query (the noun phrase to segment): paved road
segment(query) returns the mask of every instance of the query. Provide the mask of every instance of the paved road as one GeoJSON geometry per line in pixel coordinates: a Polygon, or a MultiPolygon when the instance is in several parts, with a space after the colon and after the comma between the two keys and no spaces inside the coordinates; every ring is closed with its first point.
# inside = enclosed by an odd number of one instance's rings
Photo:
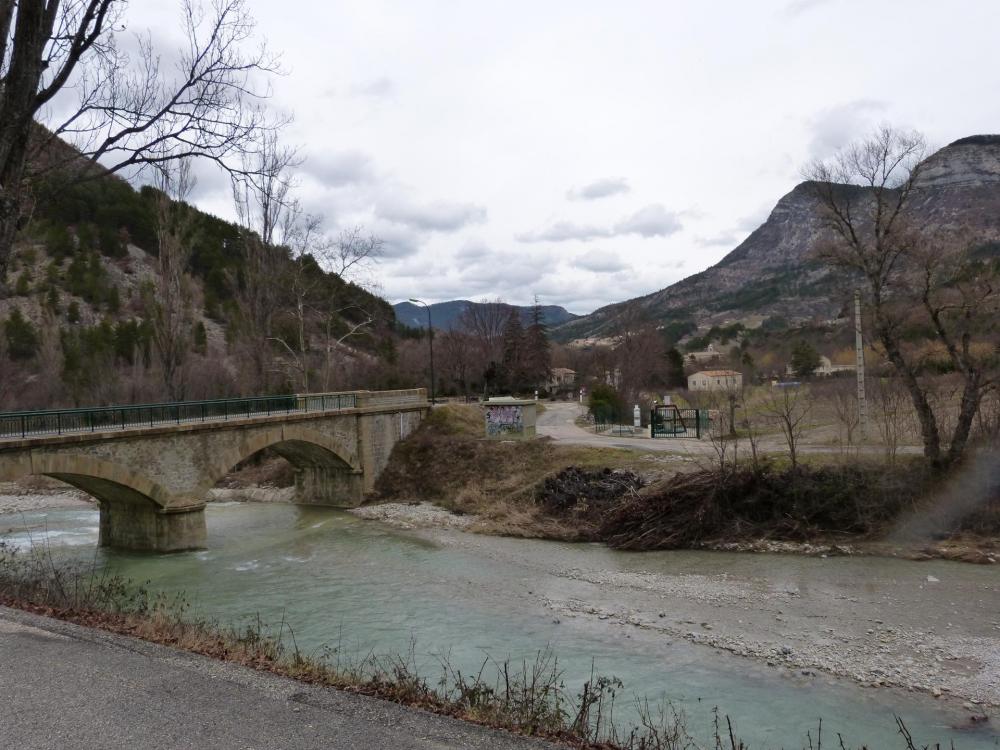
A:
{"type": "Polygon", "coordinates": [[[146,748],[210,748],[214,750],[359,750],[368,748],[506,750],[538,750],[552,746],[370,698],[304,684],[130,638],[118,636],[0,607],[0,748],[98,750],[146,748]]]}
{"type": "Polygon", "coordinates": [[[633,437],[603,434],[597,435],[574,424],[577,418],[586,413],[585,407],[575,402],[546,402],[544,411],[538,418],[536,425],[537,434],[550,437],[561,442],[598,447],[613,447],[698,455],[704,455],[713,451],[709,441],[689,438],[651,439],[647,436],[641,437],[633,437]]]}
{"type": "MultiPolygon", "coordinates": [[[[650,439],[647,431],[643,429],[643,436],[635,437],[593,433],[576,425],[575,420],[585,413],[585,408],[575,402],[546,402],[544,411],[538,418],[536,425],[537,433],[565,443],[601,447],[611,447],[679,454],[689,456],[716,456],[715,449],[708,438],[672,438],[650,439]]],[[[788,449],[781,434],[767,434],[759,438],[758,450],[763,453],[786,454],[788,449]]],[[[803,454],[841,453],[841,449],[835,445],[810,442],[804,439],[798,446],[798,451],[803,454]]],[[[881,456],[885,449],[877,443],[854,447],[852,451],[881,456]]],[[[897,452],[901,454],[917,455],[923,452],[919,446],[904,446],[897,447],[897,452]]],[[[747,440],[741,440],[741,451],[748,455],[749,445],[747,440]]]]}

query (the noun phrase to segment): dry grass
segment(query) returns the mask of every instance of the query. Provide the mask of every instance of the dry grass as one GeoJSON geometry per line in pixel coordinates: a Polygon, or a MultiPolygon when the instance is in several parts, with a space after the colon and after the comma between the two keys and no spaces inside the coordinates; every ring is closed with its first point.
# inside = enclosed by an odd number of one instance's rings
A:
{"type": "Polygon", "coordinates": [[[417,432],[395,446],[389,465],[376,484],[375,500],[397,502],[428,501],[458,513],[474,513],[480,518],[472,527],[473,531],[503,535],[566,540],[585,539],[586,529],[563,518],[548,517],[534,502],[534,490],[545,479],[572,465],[587,469],[624,468],[650,473],[650,462],[644,461],[642,453],[624,450],[560,445],[548,439],[525,441],[496,441],[483,438],[482,412],[478,406],[451,404],[435,409],[417,432]]]}

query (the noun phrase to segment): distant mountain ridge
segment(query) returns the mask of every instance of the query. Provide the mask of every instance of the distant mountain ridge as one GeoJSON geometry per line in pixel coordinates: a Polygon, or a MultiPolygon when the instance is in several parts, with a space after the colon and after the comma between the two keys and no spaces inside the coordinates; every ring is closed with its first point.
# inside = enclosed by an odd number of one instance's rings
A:
{"type": "MultiPolygon", "coordinates": [[[[478,305],[485,304],[466,300],[454,300],[430,304],[431,321],[435,330],[451,330],[457,323],[460,317],[470,305],[478,305]]],[[[397,321],[409,327],[427,329],[427,311],[425,307],[406,301],[393,304],[397,321]]],[[[541,309],[543,320],[547,326],[554,327],[573,320],[578,317],[560,306],[550,305],[542,305],[541,309]]],[[[509,305],[510,309],[518,309],[525,324],[530,322],[532,307],[509,305]]]]}
{"type": "MultiPolygon", "coordinates": [[[[836,318],[842,311],[845,300],[843,291],[827,269],[812,260],[812,253],[825,236],[819,205],[808,183],[801,183],[779,200],[765,222],[717,264],[661,290],[645,296],[607,306],[559,326],[552,334],[560,341],[613,337],[617,321],[624,312],[637,313],[662,325],[687,320],[699,326],[780,316],[792,322],[836,318]]],[[[920,227],[968,225],[990,239],[1000,239],[1000,135],[977,135],[958,140],[927,157],[911,205],[911,213],[920,227]]]]}

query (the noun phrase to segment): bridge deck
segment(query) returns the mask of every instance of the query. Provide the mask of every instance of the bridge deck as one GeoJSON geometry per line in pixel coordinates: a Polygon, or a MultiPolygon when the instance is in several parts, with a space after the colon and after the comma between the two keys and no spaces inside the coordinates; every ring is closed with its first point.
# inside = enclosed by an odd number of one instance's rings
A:
{"type": "Polygon", "coordinates": [[[198,423],[219,423],[263,417],[347,411],[365,406],[380,407],[419,405],[425,398],[423,391],[357,392],[283,395],[279,396],[98,407],[88,408],[0,413],[0,443],[23,440],[28,438],[138,430],[198,423]]]}

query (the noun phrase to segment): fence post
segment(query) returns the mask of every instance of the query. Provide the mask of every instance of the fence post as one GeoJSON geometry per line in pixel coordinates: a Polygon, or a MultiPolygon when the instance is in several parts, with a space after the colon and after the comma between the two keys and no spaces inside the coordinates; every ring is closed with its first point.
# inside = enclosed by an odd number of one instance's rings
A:
{"type": "Polygon", "coordinates": [[[22,415],[21,420],[22,434],[22,438],[26,437],[26,419],[27,419],[25,415],[22,415]]]}
{"type": "Polygon", "coordinates": [[[696,422],[696,438],[700,440],[701,434],[701,410],[695,410],[696,422]]]}
{"type": "Polygon", "coordinates": [[[57,420],[57,434],[61,435],[62,434],[61,427],[61,415],[58,411],[56,414],[57,420]]]}

